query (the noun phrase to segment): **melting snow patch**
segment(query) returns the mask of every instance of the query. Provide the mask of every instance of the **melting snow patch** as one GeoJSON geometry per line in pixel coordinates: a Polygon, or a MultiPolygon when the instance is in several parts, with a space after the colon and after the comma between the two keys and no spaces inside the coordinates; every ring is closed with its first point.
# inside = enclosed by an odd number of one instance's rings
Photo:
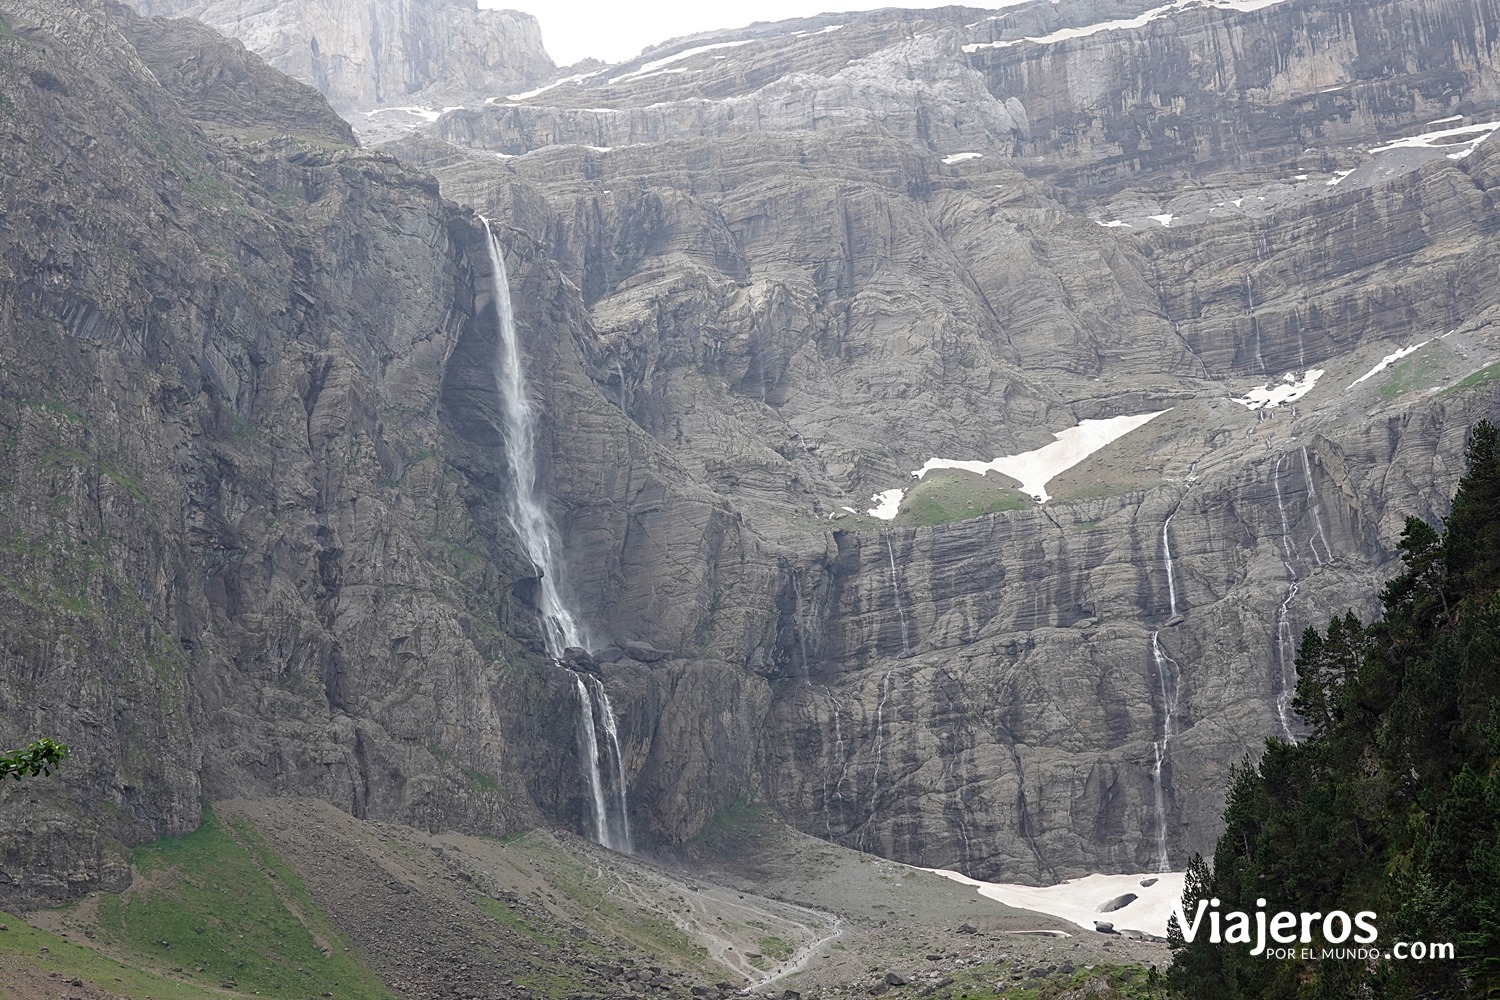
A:
{"type": "Polygon", "coordinates": [[[1398,139],[1388,144],[1370,149],[1372,155],[1399,148],[1429,148],[1466,147],[1458,151],[1448,154],[1450,159],[1459,159],[1465,157],[1479,144],[1500,128],[1500,120],[1435,131],[1398,139]]]}
{"type": "Polygon", "coordinates": [[[608,83],[613,84],[650,74],[674,62],[707,52],[750,44],[757,39],[745,39],[688,48],[672,55],[648,62],[631,72],[612,78],[608,83]]]}
{"type": "Polygon", "coordinates": [[[963,52],[971,54],[982,49],[1011,47],[1027,41],[1043,45],[1092,35],[1100,32],[1143,27],[1152,21],[1188,7],[1199,7],[1247,12],[1261,9],[1279,3],[1284,0],[1174,0],[1174,2],[1154,8],[1134,17],[1101,22],[1085,26],[1061,29],[1050,34],[1019,39],[967,44],[962,46],[963,52]]]}
{"type": "Polygon", "coordinates": [[[1369,379],[1395,362],[1413,353],[1432,341],[1430,339],[1409,347],[1404,348],[1386,356],[1366,373],[1350,384],[1351,389],[1355,386],[1369,379]]]}
{"type": "Polygon", "coordinates": [[[1077,426],[1054,433],[1055,441],[1038,449],[1017,455],[1000,457],[988,462],[932,458],[920,469],[912,473],[919,481],[926,473],[938,469],[957,469],[983,475],[989,471],[996,471],[1020,481],[1022,490],[1044,504],[1050,497],[1045,487],[1050,480],[1122,436],[1168,411],[1164,410],[1151,413],[1081,421],[1077,426]]]}
{"type": "Polygon", "coordinates": [[[976,888],[980,895],[1007,905],[1048,914],[1093,931],[1096,920],[1109,921],[1119,930],[1133,930],[1165,937],[1169,918],[1183,893],[1185,874],[1180,872],[1125,875],[1091,875],[1044,887],[982,882],[952,871],[928,869],[939,875],[976,888]],[[1108,901],[1133,894],[1135,899],[1112,911],[1100,910],[1108,901]],[[1141,884],[1154,880],[1150,886],[1141,884]]]}
{"type": "Polygon", "coordinates": [[[1354,172],[1353,170],[1343,170],[1341,171],[1335,171],[1332,178],[1327,182],[1327,186],[1336,186],[1344,179],[1354,172]]]}
{"type": "Polygon", "coordinates": [[[1175,216],[1171,213],[1165,213],[1165,214],[1149,216],[1148,218],[1158,222],[1165,227],[1170,225],[1175,216]]]}
{"type": "MultiPolygon", "coordinates": [[[[509,101],[523,101],[539,95],[549,90],[569,84],[584,81],[596,73],[584,73],[555,81],[532,90],[516,94],[508,95],[505,99],[509,101]]],[[[485,103],[491,103],[495,99],[491,98],[485,103]]]]}
{"type": "Polygon", "coordinates": [[[1426,124],[1433,125],[1445,124],[1463,120],[1464,115],[1456,115],[1432,121],[1426,124]]]}
{"type": "Polygon", "coordinates": [[[1095,220],[1097,225],[1108,228],[1133,228],[1129,223],[1122,220],[1114,220],[1106,222],[1095,220]]]}
{"type": "Polygon", "coordinates": [[[1310,369],[1304,373],[1302,378],[1298,379],[1295,373],[1288,373],[1274,387],[1269,383],[1249,391],[1243,398],[1230,398],[1234,402],[1239,403],[1251,410],[1276,407],[1284,403],[1293,402],[1308,394],[1325,371],[1321,369],[1310,369]]]}
{"type": "Polygon", "coordinates": [[[982,158],[983,154],[978,152],[961,152],[948,155],[943,157],[941,162],[946,165],[949,165],[973,159],[982,158]]]}
{"type": "Polygon", "coordinates": [[[398,112],[416,116],[421,118],[428,122],[434,122],[444,114],[456,110],[460,110],[462,106],[445,107],[440,109],[415,106],[403,106],[376,109],[365,113],[366,117],[371,117],[378,114],[398,112]]]}
{"type": "Polygon", "coordinates": [[[898,511],[906,490],[898,488],[875,494],[870,498],[876,505],[866,511],[868,515],[884,520],[893,520],[898,511]]]}

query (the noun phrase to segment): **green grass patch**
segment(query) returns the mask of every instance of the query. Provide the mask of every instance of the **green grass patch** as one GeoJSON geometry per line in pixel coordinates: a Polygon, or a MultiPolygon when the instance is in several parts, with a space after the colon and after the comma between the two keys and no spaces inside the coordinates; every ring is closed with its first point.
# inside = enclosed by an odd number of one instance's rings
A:
{"type": "Polygon", "coordinates": [[[63,979],[78,978],[131,1000],[199,1000],[212,996],[224,996],[223,991],[177,977],[153,973],[121,962],[52,934],[27,925],[19,918],[0,911],[0,921],[10,929],[0,933],[0,963],[11,968],[35,968],[44,974],[55,972],[63,979]]]}
{"type": "Polygon", "coordinates": [[[314,902],[297,876],[273,855],[248,823],[229,827],[208,811],[200,829],[182,838],[162,840],[134,851],[133,860],[143,884],[128,894],[103,898],[99,908],[100,929],[111,945],[156,967],[182,967],[184,976],[214,987],[231,982],[239,992],[298,1000],[327,991],[351,1000],[394,1000],[393,994],[350,954],[350,944],[314,902]]]}
{"type": "Polygon", "coordinates": [[[1005,486],[993,479],[957,471],[935,470],[925,476],[910,489],[903,501],[896,520],[900,523],[927,526],[956,522],[992,513],[1024,509],[1035,502],[1015,488],[1005,486]]]}
{"type": "Polygon", "coordinates": [[[1445,393],[1458,391],[1490,383],[1500,379],[1500,362],[1496,362],[1472,373],[1444,391],[1445,393]]]}
{"type": "Polygon", "coordinates": [[[794,945],[776,936],[766,936],[758,940],[758,948],[762,954],[775,961],[781,961],[791,958],[795,952],[794,945]]]}
{"type": "Polygon", "coordinates": [[[1383,384],[1380,390],[1380,395],[1383,400],[1389,401],[1402,394],[1430,387],[1435,384],[1439,371],[1438,361],[1431,356],[1424,354],[1403,362],[1391,370],[1391,374],[1383,384]]]}

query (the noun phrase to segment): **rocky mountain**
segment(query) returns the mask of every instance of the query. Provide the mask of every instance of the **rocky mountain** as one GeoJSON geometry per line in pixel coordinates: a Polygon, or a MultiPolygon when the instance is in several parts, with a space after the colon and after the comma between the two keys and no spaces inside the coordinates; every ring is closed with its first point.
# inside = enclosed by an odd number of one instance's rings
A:
{"type": "MultiPolygon", "coordinates": [[[[0,528],[5,638],[0,689],[0,743],[21,745],[31,732],[50,732],[74,750],[58,780],[0,796],[0,893],[8,900],[59,899],[129,881],[121,846],[196,828],[205,797],[315,795],[359,817],[492,833],[543,821],[584,825],[588,795],[571,735],[575,709],[570,675],[520,644],[535,618],[512,593],[529,572],[505,523],[493,361],[495,326],[485,235],[472,213],[441,200],[435,182],[386,156],[359,150],[315,91],[269,71],[237,45],[188,26],[144,20],[117,4],[41,0],[0,4],[0,129],[4,129],[4,249],[0,261],[0,425],[0,528]],[[216,109],[233,93],[234,119],[216,109]]],[[[733,766],[706,779],[683,753],[653,782],[682,825],[712,814],[738,795],[733,766]]],[[[577,299],[522,235],[512,234],[558,330],[577,320],[577,299]]],[[[643,707],[704,685],[704,667],[682,661],[656,673],[636,698],[643,707]]],[[[658,724],[662,744],[714,738],[717,728],[692,715],[658,724]]],[[[724,725],[746,741],[752,710],[724,725]]]]}
{"type": "Polygon", "coordinates": [[[618,488],[606,433],[553,404],[553,487],[572,580],[590,621],[670,650],[710,651],[773,681],[761,743],[765,795],[802,830],[902,860],[1024,880],[1179,863],[1214,840],[1227,768],[1269,735],[1297,736],[1289,702],[1297,634],[1377,589],[1405,515],[1440,513],[1470,423],[1494,411],[1493,252],[1493,7],[1442,0],[1351,5],[1286,3],[1068,4],[831,16],[683,39],[522,99],[453,112],[388,148],[435,171],[446,193],[533,233],[582,295],[592,327],[578,344],[596,392],[671,451],[743,524],[729,548],[711,522],[685,539],[680,510],[618,488]],[[1015,480],[957,472],[910,478],[934,457],[977,464],[1039,448],[1081,420],[1164,413],[1052,481],[1045,506],[1013,490],[1015,480]],[[883,521],[871,494],[905,489],[901,514],[883,521]],[[687,548],[694,556],[662,566],[655,553],[687,548]]]}
{"type": "MultiPolygon", "coordinates": [[[[473,101],[379,149],[359,148],[317,94],[193,23],[153,20],[103,0],[0,1],[3,250],[0,254],[0,519],[5,631],[0,744],[43,732],[76,748],[58,782],[0,798],[5,896],[56,899],[126,880],[119,846],[194,828],[201,798],[314,796],[360,818],[490,834],[552,822],[590,833],[589,787],[575,675],[546,656],[538,567],[507,516],[518,470],[506,454],[495,275],[479,210],[501,236],[537,423],[537,476],[561,545],[560,584],[595,652],[571,659],[609,689],[638,847],[676,850],[736,800],[761,800],[804,832],[903,861],[1025,882],[1178,865],[1218,836],[1226,770],[1270,735],[1298,736],[1289,708],[1294,636],[1377,589],[1406,514],[1436,515],[1457,478],[1466,429],[1496,409],[1494,64],[1490,0],[1085,2],[828,16],[678,40],[515,101],[454,81],[473,101]],[[1058,449],[980,475],[983,465],[1150,415],[1048,480],[1033,475],[1058,449]]],[[[430,52],[441,73],[300,70],[235,28],[251,47],[351,106],[415,99],[465,71],[416,28],[382,28],[382,53],[430,52]]],[[[335,52],[321,23],[285,51],[335,52]]]]}
{"type": "Polygon", "coordinates": [[[324,0],[132,0],[136,9],[145,15],[194,18],[241,42],[277,69],[320,90],[340,110],[429,102],[442,103],[465,97],[523,90],[549,79],[556,69],[544,50],[538,21],[531,15],[515,11],[479,9],[475,0],[364,0],[354,4],[324,0]]]}

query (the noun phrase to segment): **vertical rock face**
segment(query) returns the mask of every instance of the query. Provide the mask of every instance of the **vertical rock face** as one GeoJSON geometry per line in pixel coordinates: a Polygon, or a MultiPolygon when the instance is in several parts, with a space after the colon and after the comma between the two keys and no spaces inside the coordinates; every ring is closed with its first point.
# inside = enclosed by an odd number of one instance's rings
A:
{"type": "MultiPolygon", "coordinates": [[[[538,473],[565,548],[561,582],[585,621],[616,708],[638,844],[677,844],[738,797],[759,794],[804,830],[908,861],[1029,880],[1155,866],[1213,842],[1226,770],[1268,735],[1296,735],[1284,711],[1294,636],[1368,593],[1389,570],[1403,517],[1440,515],[1471,422],[1497,413],[1496,145],[1485,136],[1488,38],[1439,0],[1385,0],[1377,18],[1321,19],[1301,0],[1248,11],[1194,7],[1095,32],[1090,19],[1135,18],[1145,5],[1036,4],[993,15],[961,10],[815,19],[684,41],[515,106],[455,112],[398,148],[502,226],[529,382],[542,415],[538,473]],[[997,476],[910,477],[931,457],[981,462],[1039,448],[1083,419],[1162,413],[1049,482],[1043,507],[997,476]],[[1270,65],[1311,80],[1301,49],[1337,53],[1338,74],[1405,96],[1285,129],[1277,111],[1303,83],[1264,81],[1270,65]],[[1203,69],[1179,101],[1164,90],[1180,56],[1172,24],[1238,51],[1240,91],[1203,69]],[[1411,135],[1455,114],[1472,136],[1381,152],[1374,133],[1398,126],[1411,135]],[[1287,375],[1316,383],[1294,403],[1250,409],[1287,375]],[[871,493],[910,490],[894,522],[870,518],[871,493]],[[1217,120],[1246,122],[1248,144],[1204,138],[1217,120]],[[1101,84],[1134,74],[1144,82],[1114,104],[1101,84]],[[1377,52],[1410,41],[1417,56],[1393,68],[1377,52]]],[[[117,845],[193,827],[201,795],[313,794],[360,816],[491,832],[546,819],[588,829],[569,675],[544,657],[532,567],[508,527],[486,240],[474,217],[391,156],[355,150],[324,102],[200,27],[144,20],[113,4],[0,1],[0,437],[0,620],[0,745],[49,734],[78,750],[57,782],[0,798],[4,895],[48,898],[123,879],[117,845]]],[[[381,79],[439,85],[404,68],[425,43],[417,8],[368,8],[405,24],[399,45],[381,28],[381,79]]],[[[312,24],[332,7],[236,7],[245,24],[312,24]]],[[[348,105],[394,99],[353,88],[348,105]]]]}
{"type": "Polygon", "coordinates": [[[361,0],[352,4],[330,0],[134,0],[135,8],[147,15],[196,18],[244,44],[274,67],[321,90],[338,109],[349,109],[480,98],[525,89],[551,77],[555,68],[543,47],[539,25],[532,15],[506,10],[480,10],[474,0],[361,0]]]}
{"type": "Polygon", "coordinates": [[[1189,4],[1165,14],[1040,3],[988,16],[969,11],[824,18],[689,39],[520,103],[454,112],[393,148],[436,171],[445,191],[536,235],[588,309],[575,344],[594,392],[675,460],[670,481],[621,490],[617,426],[574,408],[587,394],[561,365],[544,370],[570,402],[553,407],[553,485],[579,599],[608,636],[727,661],[768,680],[772,699],[756,744],[766,798],[802,829],[904,860],[1030,881],[1155,866],[1212,847],[1228,768],[1269,735],[1297,735],[1285,711],[1297,635],[1379,589],[1406,514],[1439,517],[1470,424],[1496,412],[1494,247],[1492,87],[1484,11],[1437,0],[1392,0],[1366,19],[1293,0],[1249,11],[1189,4]],[[935,494],[916,488],[893,524],[864,517],[873,492],[913,486],[910,473],[933,456],[979,461],[1035,449],[1081,419],[1169,411],[1051,482],[1045,508],[960,475],[935,494]],[[1322,381],[1293,404],[1255,411],[1237,399],[1317,369],[1322,381]],[[1444,125],[1468,126],[1461,144],[1382,146],[1444,125]],[[1355,381],[1396,349],[1420,345],[1419,359],[1355,381]],[[1183,35],[1226,54],[1217,76],[1183,35]],[[1155,755],[1171,711],[1173,738],[1158,770],[1155,755]]]}

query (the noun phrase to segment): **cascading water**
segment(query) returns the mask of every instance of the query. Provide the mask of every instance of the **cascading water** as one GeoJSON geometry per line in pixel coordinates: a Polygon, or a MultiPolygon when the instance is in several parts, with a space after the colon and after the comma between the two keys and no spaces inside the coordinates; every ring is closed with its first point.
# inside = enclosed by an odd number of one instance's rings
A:
{"type": "MultiPolygon", "coordinates": [[[[486,232],[497,321],[497,348],[494,360],[494,373],[503,421],[502,438],[512,478],[508,507],[508,519],[539,576],[539,599],[548,654],[559,660],[568,648],[585,646],[584,632],[562,599],[552,526],[536,488],[535,415],[526,388],[502,248],[487,219],[481,216],[486,232]]],[[[626,790],[615,720],[603,684],[574,673],[579,703],[579,740],[590,793],[597,841],[605,847],[629,852],[631,848],[626,810],[626,790]],[[607,753],[615,795],[607,796],[600,752],[607,753]],[[597,734],[601,724],[609,740],[602,748],[597,734]]]]}
{"type": "Polygon", "coordinates": [[[1162,544],[1169,591],[1169,600],[1170,614],[1174,617],[1178,614],[1177,605],[1177,594],[1173,559],[1170,542],[1169,531],[1171,522],[1176,513],[1176,509],[1165,519],[1162,531],[1162,544]]]}
{"type": "Polygon", "coordinates": [[[1283,562],[1288,575],[1288,587],[1275,617],[1276,642],[1281,688],[1277,695],[1276,706],[1279,723],[1286,741],[1294,744],[1296,741],[1291,729],[1290,708],[1296,684],[1295,651],[1294,636],[1289,617],[1289,608],[1299,589],[1299,579],[1293,564],[1296,553],[1295,543],[1291,535],[1284,502],[1279,482],[1279,470],[1286,456],[1282,453],[1278,455],[1273,467],[1273,491],[1276,498],[1285,552],[1283,562]]]}
{"type": "MultiPolygon", "coordinates": [[[[1171,871],[1167,842],[1167,808],[1165,786],[1165,767],[1169,757],[1171,742],[1175,735],[1180,670],[1176,661],[1166,654],[1159,641],[1160,629],[1150,633],[1150,649],[1161,694],[1162,722],[1159,738],[1153,743],[1154,759],[1151,773],[1156,817],[1156,843],[1159,872],[1171,871]]],[[[1169,591],[1169,613],[1173,620],[1179,615],[1174,563],[1170,540],[1170,525],[1177,512],[1175,508],[1164,521],[1160,538],[1169,591]]]]}
{"type": "Polygon", "coordinates": [[[1179,665],[1165,651],[1159,642],[1159,630],[1151,633],[1150,644],[1162,700],[1163,721],[1160,739],[1154,744],[1153,785],[1157,826],[1156,838],[1158,869],[1161,873],[1171,871],[1168,847],[1166,797],[1164,783],[1164,768],[1169,756],[1171,742],[1175,735],[1180,673],[1179,665]]]}
{"type": "Polygon", "coordinates": [[[899,619],[902,647],[901,655],[905,656],[910,651],[910,640],[907,622],[901,599],[899,577],[892,544],[890,532],[886,531],[883,535],[888,554],[891,584],[894,602],[899,619]]]}
{"type": "Polygon", "coordinates": [[[1323,559],[1318,556],[1315,541],[1321,539],[1328,561],[1333,562],[1333,555],[1325,534],[1321,514],[1321,509],[1317,494],[1313,484],[1306,446],[1300,448],[1305,485],[1307,490],[1309,505],[1314,516],[1316,531],[1315,537],[1309,539],[1309,547],[1318,565],[1322,565],[1323,559]]]}

